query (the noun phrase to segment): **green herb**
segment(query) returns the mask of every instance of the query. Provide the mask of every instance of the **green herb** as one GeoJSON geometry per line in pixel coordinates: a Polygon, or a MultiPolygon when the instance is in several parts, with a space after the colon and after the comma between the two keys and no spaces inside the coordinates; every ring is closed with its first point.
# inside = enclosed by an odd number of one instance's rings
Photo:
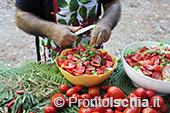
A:
{"type": "Polygon", "coordinates": [[[97,45],[95,44],[94,44],[90,47],[88,48],[91,49],[95,47],[97,45]]]}
{"type": "Polygon", "coordinates": [[[100,53],[92,50],[88,53],[91,54],[98,54],[100,53]]]}
{"type": "Polygon", "coordinates": [[[81,56],[76,54],[74,54],[74,57],[79,58],[81,58],[81,56]]]}
{"type": "Polygon", "coordinates": [[[80,60],[82,61],[86,61],[87,59],[88,58],[84,57],[80,60]]]}
{"type": "Polygon", "coordinates": [[[125,52],[125,56],[131,55],[135,55],[136,53],[135,49],[130,48],[129,50],[125,52]]]}
{"type": "Polygon", "coordinates": [[[88,49],[88,46],[84,43],[82,43],[82,46],[86,49],[88,49]]]}
{"type": "Polygon", "coordinates": [[[148,53],[151,53],[149,54],[154,53],[161,53],[161,51],[159,50],[154,51],[148,50],[145,51],[141,54],[144,55],[148,53]]]}
{"type": "Polygon", "coordinates": [[[101,64],[104,65],[104,58],[101,59],[101,64]]]}
{"type": "Polygon", "coordinates": [[[80,51],[72,51],[75,53],[80,53],[80,51]]]}
{"type": "Polygon", "coordinates": [[[163,46],[163,45],[162,41],[158,46],[159,47],[163,46]]]}
{"type": "Polygon", "coordinates": [[[161,58],[162,63],[159,65],[166,66],[166,62],[164,57],[161,58]]]}
{"type": "Polygon", "coordinates": [[[104,71],[104,74],[108,72],[110,70],[106,69],[108,70],[104,71]]]}
{"type": "Polygon", "coordinates": [[[65,57],[61,57],[61,59],[67,59],[67,56],[63,56],[65,57]]]}
{"type": "Polygon", "coordinates": [[[77,62],[73,62],[73,64],[77,64],[77,62]]]}
{"type": "Polygon", "coordinates": [[[138,50],[141,50],[143,48],[139,47],[138,46],[138,50]]]}
{"type": "Polygon", "coordinates": [[[87,59],[90,60],[92,59],[90,58],[96,55],[94,54],[92,54],[88,56],[87,59]]]}

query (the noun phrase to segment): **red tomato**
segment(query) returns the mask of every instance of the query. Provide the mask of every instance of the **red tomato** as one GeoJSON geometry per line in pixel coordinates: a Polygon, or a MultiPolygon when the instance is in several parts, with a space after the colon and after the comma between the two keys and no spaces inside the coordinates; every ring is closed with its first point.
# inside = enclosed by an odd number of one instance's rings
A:
{"type": "Polygon", "coordinates": [[[162,79],[162,75],[161,72],[153,72],[152,74],[152,78],[157,79],[162,79]]]}
{"type": "Polygon", "coordinates": [[[165,66],[162,70],[162,75],[164,79],[170,78],[170,66],[166,65],[168,66],[165,66]]]}
{"type": "Polygon", "coordinates": [[[66,55],[73,55],[73,51],[71,50],[69,51],[68,52],[67,50],[66,55]]]}
{"type": "Polygon", "coordinates": [[[65,61],[67,59],[59,59],[57,62],[59,67],[61,67],[61,66],[65,61]]]}
{"type": "Polygon", "coordinates": [[[98,86],[90,86],[89,89],[91,88],[95,88],[99,90],[100,90],[100,87],[98,86]]]}
{"type": "Polygon", "coordinates": [[[101,64],[101,59],[100,55],[96,54],[96,55],[92,57],[92,61],[97,64],[101,64]]]}
{"type": "Polygon", "coordinates": [[[28,112],[31,113],[35,113],[33,112],[28,112]]]}
{"type": "Polygon", "coordinates": [[[85,74],[90,75],[91,75],[91,72],[87,70],[86,69],[85,74]]]}
{"type": "Polygon", "coordinates": [[[92,99],[91,95],[87,94],[82,94],[81,97],[83,99],[88,99],[88,100],[92,99]]]}
{"type": "Polygon", "coordinates": [[[157,95],[153,96],[150,100],[150,105],[156,110],[161,110],[163,108],[164,102],[163,98],[160,96],[157,95]],[[159,100],[159,101],[158,102],[158,100],[159,100]]]}
{"type": "Polygon", "coordinates": [[[89,88],[88,89],[88,94],[92,96],[92,97],[97,96],[101,95],[100,94],[100,86],[99,88],[91,87],[89,88]]]}
{"type": "MultiPolygon", "coordinates": [[[[71,106],[69,106],[69,99],[68,96],[65,100],[66,104],[68,107],[72,107],[72,102],[71,104],[70,102],[71,106]]],[[[71,99],[71,101],[72,101],[72,100],[71,99]]]]}
{"type": "Polygon", "coordinates": [[[102,67],[101,65],[101,69],[104,71],[108,70],[107,69],[107,67],[103,65],[102,67]]]}
{"type": "Polygon", "coordinates": [[[57,105],[61,104],[61,106],[64,102],[65,104],[65,99],[63,95],[59,93],[57,93],[53,95],[51,99],[51,103],[50,101],[51,105],[52,106],[56,109],[61,109],[65,106],[64,105],[60,107],[55,106],[56,103],[56,105],[59,104],[57,105]],[[63,100],[55,101],[55,100],[57,97],[64,99],[63,100]],[[55,103],[54,105],[54,100],[55,102],[55,103]]]}
{"type": "Polygon", "coordinates": [[[89,104],[85,101],[82,101],[80,102],[78,107],[85,107],[89,104]]]}
{"type": "Polygon", "coordinates": [[[77,93],[81,92],[83,88],[82,87],[81,85],[77,85],[76,87],[75,85],[75,88],[77,92],[77,93]]]}
{"type": "Polygon", "coordinates": [[[92,113],[94,111],[89,107],[81,107],[78,112],[79,113],[92,113]]]}
{"type": "Polygon", "coordinates": [[[145,46],[141,48],[142,53],[143,52],[147,50],[148,48],[145,46]]]}
{"type": "Polygon", "coordinates": [[[74,62],[71,60],[65,60],[63,64],[61,66],[62,69],[72,69],[76,67],[76,65],[72,63],[74,62]]]}
{"type": "Polygon", "coordinates": [[[163,113],[166,113],[168,109],[167,105],[166,105],[164,102],[163,107],[160,111],[163,113]]]}
{"type": "Polygon", "coordinates": [[[114,113],[112,109],[108,108],[110,109],[106,109],[105,113],[114,113]]]}
{"type": "MultiPolygon", "coordinates": [[[[138,98],[134,93],[130,93],[127,98],[130,102],[130,98],[134,99],[138,102],[138,98]]],[[[131,104],[134,105],[136,103],[134,102],[131,104]]],[[[138,104],[139,103],[137,103],[137,104],[138,104]]]]}
{"type": "Polygon", "coordinates": [[[74,103],[77,99],[77,102],[78,104],[78,99],[81,99],[81,96],[79,94],[75,93],[70,97],[75,97],[73,98],[74,103]],[[74,98],[75,98],[76,98],[75,100],[74,98]]]}
{"type": "Polygon", "coordinates": [[[108,86],[104,85],[103,87],[102,85],[102,90],[106,90],[105,91],[109,89],[110,86],[108,86]]]}
{"type": "Polygon", "coordinates": [[[92,109],[96,112],[103,113],[105,113],[106,109],[107,108],[101,107],[94,107],[94,109],[92,109]]]}
{"type": "Polygon", "coordinates": [[[157,94],[156,93],[154,90],[150,89],[146,91],[146,96],[147,94],[146,98],[149,99],[150,99],[157,94]]]}
{"type": "Polygon", "coordinates": [[[86,67],[89,65],[90,61],[88,60],[84,61],[83,63],[85,66],[86,67]]]}
{"type": "Polygon", "coordinates": [[[101,97],[99,96],[94,96],[94,98],[92,99],[97,100],[98,103],[99,97],[101,100],[101,97]]]}
{"type": "Polygon", "coordinates": [[[75,93],[78,93],[75,87],[71,87],[73,88],[68,89],[66,93],[66,96],[70,97],[71,96],[75,93]]]}
{"type": "Polygon", "coordinates": [[[170,53],[167,53],[166,56],[166,58],[170,59],[170,53]]]}
{"type": "Polygon", "coordinates": [[[44,109],[44,113],[56,113],[56,109],[52,106],[46,106],[44,109]]]}
{"type": "Polygon", "coordinates": [[[59,88],[59,90],[63,93],[67,93],[65,92],[69,89],[69,85],[67,84],[62,84],[59,88]]]}
{"type": "Polygon", "coordinates": [[[102,64],[93,63],[95,62],[91,61],[90,64],[95,67],[100,67],[101,65],[102,64]]]}
{"type": "Polygon", "coordinates": [[[67,72],[71,74],[73,74],[73,69],[66,69],[67,72]]]}
{"type": "MultiPolygon", "coordinates": [[[[118,99],[121,100],[119,102],[120,106],[119,107],[115,107],[116,109],[117,110],[122,111],[126,108],[121,105],[122,99],[118,99]]],[[[124,105],[129,104],[125,102],[124,105]]],[[[128,99],[127,98],[127,100],[128,100],[128,99]]]]}
{"type": "Polygon", "coordinates": [[[104,63],[106,67],[113,67],[114,65],[113,61],[105,60],[104,59],[104,63]]]}
{"type": "Polygon", "coordinates": [[[139,108],[135,107],[128,107],[122,112],[125,113],[140,113],[140,112],[139,108]]]}
{"type": "Polygon", "coordinates": [[[82,91],[82,86],[81,85],[77,85],[77,86],[71,88],[67,90],[66,95],[66,96],[70,97],[71,96],[75,93],[78,93],[82,91]]]}
{"type": "Polygon", "coordinates": [[[142,111],[142,113],[157,113],[157,111],[151,108],[144,108],[142,111]]]}
{"type": "Polygon", "coordinates": [[[106,97],[102,99],[101,102],[102,107],[109,108],[111,108],[110,103],[110,98],[108,97],[106,97]]]}
{"type": "Polygon", "coordinates": [[[80,67],[76,69],[74,69],[75,76],[77,73],[79,75],[84,73],[86,68],[84,67],[80,67]]]}
{"type": "Polygon", "coordinates": [[[139,97],[141,97],[141,99],[145,99],[146,97],[146,93],[145,89],[141,88],[137,88],[134,92],[135,95],[139,97]]]}
{"type": "Polygon", "coordinates": [[[104,70],[100,69],[102,68],[97,68],[96,70],[98,74],[104,74],[104,70]]]}
{"type": "Polygon", "coordinates": [[[108,90],[107,91],[110,97],[113,97],[115,99],[121,99],[119,98],[124,99],[125,97],[125,96],[123,92],[121,92],[123,91],[118,88],[114,86],[110,86],[108,90]]]}
{"type": "Polygon", "coordinates": [[[115,110],[115,113],[124,113],[118,110],[115,110]]]}
{"type": "Polygon", "coordinates": [[[155,68],[154,66],[154,71],[158,72],[162,72],[161,71],[163,68],[163,66],[156,66],[155,68]]]}

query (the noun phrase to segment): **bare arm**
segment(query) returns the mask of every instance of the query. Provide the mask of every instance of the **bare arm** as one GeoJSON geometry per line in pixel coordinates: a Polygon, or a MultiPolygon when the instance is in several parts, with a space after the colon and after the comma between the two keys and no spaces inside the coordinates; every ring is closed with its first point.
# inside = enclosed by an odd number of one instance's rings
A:
{"type": "Polygon", "coordinates": [[[46,36],[52,39],[57,45],[62,46],[66,45],[70,45],[76,41],[77,37],[77,36],[72,33],[80,29],[80,27],[74,27],[63,25],[55,24],[55,23],[44,20],[28,12],[24,11],[20,9],[17,9],[16,14],[16,23],[19,28],[30,34],[37,36],[46,36]]]}
{"type": "Polygon", "coordinates": [[[103,17],[97,24],[97,28],[95,29],[93,29],[92,34],[90,45],[102,43],[108,41],[111,34],[111,30],[116,26],[120,18],[121,10],[121,8],[119,0],[116,0],[112,2],[104,5],[104,13],[103,17]]]}

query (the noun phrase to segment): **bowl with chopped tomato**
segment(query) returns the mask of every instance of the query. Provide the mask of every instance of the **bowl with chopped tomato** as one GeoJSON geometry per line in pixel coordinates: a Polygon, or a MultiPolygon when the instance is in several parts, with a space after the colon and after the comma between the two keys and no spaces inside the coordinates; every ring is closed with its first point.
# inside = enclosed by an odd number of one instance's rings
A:
{"type": "Polygon", "coordinates": [[[134,83],[139,86],[148,89],[152,89],[158,92],[158,93],[162,93],[166,94],[170,93],[170,45],[158,42],[143,41],[141,42],[136,42],[128,45],[123,49],[122,54],[122,59],[124,68],[126,72],[129,77],[133,82],[134,83]]]}
{"type": "Polygon", "coordinates": [[[92,46],[93,47],[88,47],[87,45],[83,44],[79,44],[78,46],[71,49],[66,49],[61,52],[60,56],[57,56],[56,59],[56,63],[61,72],[65,77],[65,78],[73,84],[77,85],[81,85],[87,87],[96,85],[104,81],[113,71],[116,68],[117,64],[117,60],[115,57],[111,57],[111,56],[106,50],[100,49],[96,49],[92,46]]]}

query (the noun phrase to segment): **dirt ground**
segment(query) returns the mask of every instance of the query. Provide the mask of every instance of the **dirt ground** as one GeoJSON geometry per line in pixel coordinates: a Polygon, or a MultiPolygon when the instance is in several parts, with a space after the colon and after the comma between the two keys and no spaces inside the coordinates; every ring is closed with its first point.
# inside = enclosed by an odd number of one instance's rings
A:
{"type": "MultiPolygon", "coordinates": [[[[111,54],[115,56],[120,57],[121,50],[128,44],[133,42],[140,41],[149,41],[147,40],[154,41],[168,41],[170,45],[170,0],[120,0],[122,7],[122,12],[121,19],[118,24],[112,32],[112,34],[110,40],[106,43],[105,44],[106,50],[108,50],[111,54]]],[[[22,63],[23,61],[36,60],[35,40],[34,36],[27,34],[18,28],[17,27],[15,23],[15,8],[14,4],[15,0],[0,0],[0,68],[4,67],[2,66],[9,67],[15,67],[22,63]]]]}

